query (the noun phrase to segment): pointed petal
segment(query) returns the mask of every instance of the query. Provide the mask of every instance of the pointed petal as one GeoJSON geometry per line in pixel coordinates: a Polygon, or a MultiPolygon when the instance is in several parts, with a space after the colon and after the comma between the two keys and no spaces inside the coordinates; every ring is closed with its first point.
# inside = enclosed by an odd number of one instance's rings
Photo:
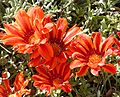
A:
{"type": "Polygon", "coordinates": [[[72,54],[72,58],[79,59],[84,59],[82,60],[86,59],[86,56],[81,53],[77,52],[75,52],[72,54]]]}
{"type": "Polygon", "coordinates": [[[7,92],[4,87],[0,84],[0,97],[4,97],[3,95],[7,93],[7,92]],[[3,96],[1,96],[1,95],[2,95],[3,96]]]}
{"type": "Polygon", "coordinates": [[[0,39],[2,39],[6,34],[2,32],[0,32],[0,39]]]}
{"type": "Polygon", "coordinates": [[[46,15],[45,18],[44,18],[42,23],[44,27],[47,23],[48,23],[52,22],[50,17],[52,17],[50,15],[46,15]]]}
{"type": "Polygon", "coordinates": [[[57,40],[61,40],[63,38],[63,34],[64,36],[68,26],[68,24],[67,20],[64,18],[59,18],[56,25],[56,29],[58,30],[56,33],[56,38],[57,40]]]}
{"type": "Polygon", "coordinates": [[[20,90],[23,85],[24,81],[24,76],[23,72],[19,72],[21,73],[17,74],[15,79],[14,84],[15,91],[16,91],[20,90]]]}
{"type": "Polygon", "coordinates": [[[117,32],[117,34],[119,37],[120,39],[120,32],[117,32]]]}
{"type": "Polygon", "coordinates": [[[48,78],[45,77],[41,75],[33,75],[32,78],[36,81],[48,81],[48,78]]]}
{"type": "Polygon", "coordinates": [[[54,54],[52,46],[50,44],[46,43],[47,44],[41,44],[39,48],[39,52],[44,59],[49,60],[53,57],[54,54]]]}
{"type": "Polygon", "coordinates": [[[95,34],[93,38],[93,41],[94,47],[96,51],[96,53],[100,53],[100,48],[101,40],[102,40],[100,32],[94,32],[96,33],[92,33],[92,35],[95,34]]]}
{"type": "Polygon", "coordinates": [[[100,75],[99,74],[100,69],[91,69],[91,73],[96,76],[100,75]]]}
{"type": "Polygon", "coordinates": [[[40,57],[40,54],[37,48],[35,51],[34,49],[34,52],[30,55],[30,59],[33,59],[38,57],[39,55],[40,57]]]}
{"type": "Polygon", "coordinates": [[[16,21],[24,32],[24,33],[29,34],[30,34],[32,29],[31,30],[30,18],[24,10],[19,10],[17,14],[16,13],[16,18],[15,16],[16,21]]]}
{"type": "Polygon", "coordinates": [[[7,45],[12,45],[21,44],[25,44],[24,38],[23,40],[21,37],[18,37],[10,35],[7,35],[3,37],[3,43],[7,45]]]}
{"type": "Polygon", "coordinates": [[[68,64],[67,64],[63,74],[64,76],[63,80],[64,78],[64,82],[65,81],[69,80],[71,71],[68,64]]]}
{"type": "Polygon", "coordinates": [[[81,66],[81,62],[79,60],[76,60],[72,61],[70,65],[70,69],[73,69],[81,66]]]}
{"type": "Polygon", "coordinates": [[[115,43],[120,49],[120,42],[115,38],[114,39],[115,43]]]}
{"type": "Polygon", "coordinates": [[[112,34],[111,36],[110,36],[106,39],[102,45],[101,50],[102,54],[103,53],[110,48],[111,48],[114,43],[114,39],[112,34]]]}
{"type": "Polygon", "coordinates": [[[65,44],[68,44],[75,36],[79,34],[80,30],[81,31],[79,27],[77,27],[73,26],[72,28],[68,30],[66,35],[64,39],[63,40],[65,44]]]}
{"type": "Polygon", "coordinates": [[[41,57],[40,57],[41,56],[37,57],[29,61],[28,66],[31,67],[40,66],[45,63],[43,62],[45,61],[41,60],[41,57]]]}
{"type": "Polygon", "coordinates": [[[72,91],[71,86],[71,85],[67,83],[68,84],[62,85],[62,90],[65,92],[71,92],[72,91]]]}
{"type": "Polygon", "coordinates": [[[47,78],[49,78],[49,74],[45,68],[46,67],[40,66],[36,68],[36,71],[41,75],[47,78]]]}
{"type": "Polygon", "coordinates": [[[54,58],[50,58],[52,59],[46,63],[46,67],[47,66],[49,70],[53,70],[58,64],[58,61],[56,57],[52,57],[54,58]]]}
{"type": "Polygon", "coordinates": [[[28,11],[27,13],[30,17],[32,24],[34,20],[37,19],[41,22],[44,17],[44,13],[42,9],[38,6],[33,6],[35,7],[31,7],[28,11]]]}
{"type": "Polygon", "coordinates": [[[116,73],[116,67],[112,64],[107,64],[102,67],[106,72],[114,74],[116,73]]]}
{"type": "Polygon", "coordinates": [[[13,35],[21,37],[25,36],[24,35],[24,33],[25,32],[21,31],[14,26],[16,25],[8,24],[4,24],[4,25],[7,35],[13,35]]]}
{"type": "Polygon", "coordinates": [[[6,89],[8,92],[9,93],[11,93],[11,89],[9,79],[7,78],[7,74],[5,73],[3,73],[2,76],[3,79],[2,80],[6,89]]]}
{"type": "Polygon", "coordinates": [[[84,67],[83,65],[80,69],[76,74],[78,76],[84,76],[87,72],[89,68],[86,64],[84,67]]]}
{"type": "Polygon", "coordinates": [[[65,63],[67,60],[68,59],[65,53],[63,52],[57,57],[57,61],[60,63],[65,63]]]}

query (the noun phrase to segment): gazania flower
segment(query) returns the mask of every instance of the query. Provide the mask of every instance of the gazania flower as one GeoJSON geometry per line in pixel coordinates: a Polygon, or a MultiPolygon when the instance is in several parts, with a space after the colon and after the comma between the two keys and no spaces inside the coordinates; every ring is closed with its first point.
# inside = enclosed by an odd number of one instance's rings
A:
{"type": "Polygon", "coordinates": [[[48,69],[42,66],[37,67],[36,70],[38,73],[37,75],[33,75],[32,77],[34,80],[34,86],[40,88],[41,90],[45,90],[47,91],[47,95],[50,95],[52,91],[52,90],[61,89],[66,92],[70,92],[71,90],[71,84],[70,86],[68,79],[69,81],[70,75],[70,71],[69,64],[64,63],[62,64],[57,65],[54,69],[49,71],[48,69]]]}
{"type": "Polygon", "coordinates": [[[68,45],[74,37],[78,34],[79,34],[80,30],[80,28],[75,26],[74,26],[68,30],[67,31],[68,25],[68,23],[66,19],[64,18],[59,18],[57,22],[58,23],[47,23],[44,28],[49,32],[48,39],[48,43],[44,44],[41,44],[38,50],[38,51],[40,55],[40,57],[37,53],[36,55],[36,52],[32,53],[31,58],[31,59],[35,59],[33,60],[29,63],[29,66],[37,66],[35,65],[39,66],[35,63],[35,60],[39,58],[40,60],[42,59],[46,60],[45,61],[46,66],[50,69],[52,69],[58,64],[60,64],[66,62],[67,58],[67,51],[68,47],[67,47],[68,45]]]}
{"type": "Polygon", "coordinates": [[[28,84],[29,80],[24,81],[24,76],[23,72],[21,72],[18,74],[17,75],[14,82],[14,86],[13,90],[10,86],[9,79],[7,77],[6,73],[4,73],[2,74],[3,80],[3,84],[5,85],[0,85],[0,97],[9,97],[7,96],[12,97],[22,97],[22,95],[27,94],[25,95],[30,94],[31,90],[25,89],[25,88],[28,84]]]}
{"type": "Polygon", "coordinates": [[[10,24],[4,24],[5,29],[6,33],[5,34],[2,38],[4,44],[8,45],[12,45],[15,49],[17,51],[21,53],[32,53],[32,51],[36,49],[36,45],[40,44],[44,44],[46,41],[47,33],[44,27],[47,23],[51,21],[49,16],[44,17],[44,13],[42,9],[40,7],[36,6],[35,7],[31,7],[28,11],[29,12],[26,12],[23,10],[22,9],[18,11],[15,17],[15,22],[14,22],[10,24]]]}
{"type": "Polygon", "coordinates": [[[72,55],[73,59],[74,58],[76,59],[71,63],[70,68],[72,69],[78,67],[80,67],[80,69],[77,73],[78,76],[84,76],[90,67],[91,71],[92,74],[97,76],[99,71],[102,69],[106,70],[105,71],[113,74],[116,73],[116,67],[112,64],[110,63],[106,64],[105,59],[108,56],[112,54],[112,50],[110,50],[113,44],[114,44],[114,40],[113,36],[109,36],[103,43],[101,43],[102,37],[101,38],[101,33],[97,32],[92,34],[92,37],[89,36],[84,34],[79,35],[79,36],[74,42],[71,47],[74,53],[72,55]]]}

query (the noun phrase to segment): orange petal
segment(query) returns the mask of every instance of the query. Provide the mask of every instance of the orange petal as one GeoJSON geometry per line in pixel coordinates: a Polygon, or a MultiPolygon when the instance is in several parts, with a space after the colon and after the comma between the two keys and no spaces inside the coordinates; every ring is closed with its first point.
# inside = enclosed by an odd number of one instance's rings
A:
{"type": "Polygon", "coordinates": [[[92,51],[93,49],[93,43],[90,36],[89,36],[85,34],[80,34],[79,37],[79,43],[85,48],[89,51],[92,51]]]}
{"type": "Polygon", "coordinates": [[[100,69],[101,68],[94,68],[96,69],[91,69],[91,73],[96,76],[98,76],[100,69]]]}
{"type": "Polygon", "coordinates": [[[78,52],[74,52],[72,55],[73,58],[81,59],[85,60],[83,59],[86,59],[86,55],[82,55],[84,54],[78,52]]]}
{"type": "Polygon", "coordinates": [[[100,53],[100,46],[101,42],[102,38],[101,40],[101,36],[100,32],[96,32],[91,35],[95,34],[94,38],[93,36],[93,41],[94,47],[96,51],[96,53],[100,53]]]}
{"type": "Polygon", "coordinates": [[[23,85],[24,81],[24,76],[23,72],[19,72],[21,73],[17,74],[15,79],[14,84],[15,91],[16,91],[20,90],[23,85]]]}
{"type": "Polygon", "coordinates": [[[73,69],[81,66],[81,62],[79,60],[76,60],[72,61],[70,65],[70,69],[73,69]]]}
{"type": "Polygon", "coordinates": [[[36,81],[47,81],[49,79],[41,75],[33,75],[32,78],[36,81]]]}
{"type": "Polygon", "coordinates": [[[59,18],[56,25],[56,29],[58,30],[56,33],[56,39],[59,40],[63,38],[63,35],[65,35],[66,30],[68,26],[68,23],[66,19],[64,18],[59,18]]]}
{"type": "Polygon", "coordinates": [[[107,64],[102,67],[106,72],[114,74],[116,73],[116,67],[112,64],[107,64]]]}
{"type": "Polygon", "coordinates": [[[8,94],[11,93],[11,89],[9,79],[7,78],[7,74],[5,73],[3,73],[2,76],[3,79],[2,80],[6,89],[8,94]]]}
{"type": "Polygon", "coordinates": [[[21,44],[25,44],[24,38],[23,40],[21,37],[18,37],[10,35],[7,35],[3,37],[3,43],[7,45],[14,45],[18,44],[16,45],[21,44]]]}
{"type": "Polygon", "coordinates": [[[71,71],[68,64],[67,64],[65,69],[64,70],[64,74],[63,72],[64,79],[63,77],[64,81],[65,81],[69,80],[71,72],[71,71]]]}
{"type": "Polygon", "coordinates": [[[1,84],[0,87],[0,93],[0,97],[5,97],[3,96],[1,96],[2,95],[4,95],[6,92],[7,94],[7,92],[3,86],[1,84]]]}
{"type": "Polygon", "coordinates": [[[38,57],[39,56],[40,56],[38,49],[34,50],[34,52],[30,55],[30,59],[33,59],[38,57]]]}
{"type": "Polygon", "coordinates": [[[120,48],[120,43],[115,37],[114,40],[117,46],[120,48]]]}
{"type": "Polygon", "coordinates": [[[25,34],[29,34],[33,32],[31,32],[32,28],[31,30],[30,18],[24,10],[19,10],[17,14],[16,15],[15,20],[16,18],[16,21],[24,32],[25,34]]]}
{"type": "Polygon", "coordinates": [[[117,34],[119,37],[120,39],[120,32],[117,32],[117,34]]]}
{"type": "Polygon", "coordinates": [[[49,60],[53,57],[54,54],[52,46],[50,44],[46,43],[47,44],[41,44],[39,48],[39,52],[44,59],[49,60]]]}
{"type": "Polygon", "coordinates": [[[0,32],[0,39],[2,39],[6,34],[2,32],[0,32]]]}
{"type": "Polygon", "coordinates": [[[110,48],[111,48],[114,43],[114,39],[112,34],[111,36],[110,36],[106,39],[102,45],[101,52],[103,53],[110,48]]]}
{"type": "Polygon", "coordinates": [[[44,13],[42,9],[38,6],[37,5],[35,6],[30,8],[27,13],[30,17],[31,21],[32,24],[34,20],[37,19],[41,22],[44,17],[44,13]]]}
{"type": "Polygon", "coordinates": [[[41,75],[47,78],[49,78],[49,74],[45,68],[46,67],[40,66],[36,68],[36,71],[41,75]]]}
{"type": "Polygon", "coordinates": [[[31,67],[39,66],[45,63],[42,61],[41,62],[41,57],[39,57],[41,56],[37,57],[29,61],[28,66],[31,67]]]}
{"type": "Polygon", "coordinates": [[[50,71],[51,70],[54,69],[58,64],[58,59],[56,57],[52,57],[54,58],[50,58],[52,59],[46,63],[46,65],[50,71]]]}
{"type": "Polygon", "coordinates": [[[71,92],[72,91],[71,86],[71,85],[67,83],[68,84],[62,85],[62,90],[65,92],[71,92]]]}
{"type": "Polygon", "coordinates": [[[76,74],[78,76],[84,76],[87,72],[89,68],[86,64],[84,67],[83,65],[80,69],[76,74]]]}
{"type": "Polygon", "coordinates": [[[80,28],[78,27],[73,26],[72,28],[68,30],[66,35],[64,39],[62,40],[66,43],[64,44],[68,44],[75,36],[79,34],[80,30],[80,28]]]}
{"type": "Polygon", "coordinates": [[[15,25],[9,24],[4,24],[4,25],[7,35],[13,35],[17,36],[22,37],[24,36],[24,32],[20,31],[18,28],[17,29],[15,25]]]}

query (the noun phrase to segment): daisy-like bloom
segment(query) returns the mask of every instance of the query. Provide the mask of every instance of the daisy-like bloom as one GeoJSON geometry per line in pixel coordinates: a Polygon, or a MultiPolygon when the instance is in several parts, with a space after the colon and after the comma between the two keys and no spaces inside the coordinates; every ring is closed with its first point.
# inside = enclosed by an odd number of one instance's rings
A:
{"type": "Polygon", "coordinates": [[[47,96],[51,94],[52,90],[61,89],[66,92],[71,92],[71,85],[70,85],[68,80],[69,80],[71,73],[70,75],[70,71],[69,64],[63,63],[64,64],[60,64],[56,66],[53,70],[49,70],[45,67],[41,66],[37,67],[36,70],[38,73],[37,75],[33,75],[32,77],[34,80],[34,84],[32,84],[36,87],[40,88],[42,90],[46,90],[47,92],[46,96],[47,94],[47,96]]]}
{"type": "Polygon", "coordinates": [[[2,74],[3,81],[2,79],[3,83],[3,85],[0,85],[0,97],[9,97],[7,96],[12,97],[22,97],[22,95],[26,94],[24,95],[30,94],[31,90],[25,89],[25,88],[28,84],[29,80],[27,79],[28,80],[24,81],[24,76],[23,72],[21,72],[18,74],[17,75],[14,82],[14,86],[13,90],[10,86],[10,83],[8,77],[7,79],[7,74],[5,73],[2,74]]]}
{"type": "Polygon", "coordinates": [[[70,68],[72,69],[78,67],[80,67],[80,69],[77,73],[76,72],[77,76],[81,76],[85,75],[89,68],[91,69],[91,73],[94,75],[98,76],[99,71],[102,69],[106,71],[107,72],[114,74],[116,73],[116,67],[112,64],[110,63],[106,64],[106,60],[105,62],[106,57],[112,54],[113,53],[111,49],[111,48],[114,43],[114,39],[112,35],[107,38],[103,43],[101,43],[102,39],[101,33],[99,32],[97,32],[92,34],[92,37],[89,36],[85,34],[78,35],[80,36],[71,44],[71,50],[73,50],[73,52],[72,57],[76,59],[72,62],[71,63],[70,68]]]}
{"type": "Polygon", "coordinates": [[[14,22],[10,24],[4,24],[6,34],[5,32],[5,34],[2,38],[3,43],[6,45],[12,45],[15,49],[17,51],[21,53],[32,53],[32,51],[36,49],[37,45],[42,44],[44,44],[45,43],[47,38],[46,39],[47,35],[46,34],[48,33],[44,27],[47,23],[51,21],[49,16],[44,17],[44,13],[42,9],[40,7],[36,6],[32,7],[28,10],[28,11],[27,13],[24,9],[23,11],[22,9],[17,12],[15,18],[15,22],[14,22]]]}
{"type": "Polygon", "coordinates": [[[75,25],[71,28],[68,30],[67,31],[68,25],[68,23],[66,19],[64,18],[59,18],[57,22],[58,23],[47,23],[44,28],[46,28],[46,31],[49,32],[48,39],[48,43],[44,44],[45,45],[41,44],[37,52],[32,53],[31,58],[32,59],[34,59],[27,65],[32,66],[38,66],[38,64],[36,64],[36,60],[38,60],[38,59],[42,61],[40,63],[40,61],[37,63],[42,64],[44,63],[42,62],[44,62],[49,69],[53,69],[57,64],[60,64],[66,62],[67,58],[66,54],[67,54],[68,45],[74,37],[78,34],[79,34],[80,30],[80,28],[75,25]],[[45,60],[46,61],[43,61],[41,60],[45,60]],[[40,56],[38,55],[40,54],[40,56]],[[39,54],[38,53],[39,51],[39,54]]]}

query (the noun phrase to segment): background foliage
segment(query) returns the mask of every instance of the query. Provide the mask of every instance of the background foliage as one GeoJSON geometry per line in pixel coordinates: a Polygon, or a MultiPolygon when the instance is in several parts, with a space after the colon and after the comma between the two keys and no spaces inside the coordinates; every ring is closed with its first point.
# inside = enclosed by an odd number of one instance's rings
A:
{"type": "MultiPolygon", "coordinates": [[[[102,34],[104,40],[109,35],[118,31],[120,31],[120,0],[0,0],[0,27],[3,27],[3,23],[10,22],[14,21],[14,16],[17,11],[22,8],[23,9],[27,10],[30,6],[32,6],[36,4],[41,6],[45,13],[46,14],[50,14],[53,21],[56,21],[59,17],[63,17],[67,18],[70,27],[76,24],[82,28],[85,33],[89,34],[94,31],[100,31],[102,34]]],[[[112,97],[120,97],[120,66],[117,62],[120,58],[116,57],[110,57],[106,60],[113,62],[117,67],[117,72],[114,76],[110,74],[103,72],[101,72],[100,76],[96,77],[90,74],[85,75],[87,76],[75,78],[71,78],[70,81],[72,84],[73,90],[72,92],[67,94],[60,90],[54,91],[53,95],[50,96],[58,97],[62,97],[60,96],[67,97],[110,97],[112,94],[112,97]]],[[[31,75],[35,73],[34,69],[28,68],[27,64],[28,62],[28,55],[23,55],[16,52],[13,52],[12,48],[10,46],[6,46],[0,43],[0,76],[3,71],[7,71],[10,75],[11,84],[12,83],[16,75],[20,70],[24,71],[26,77],[31,77],[31,75]]],[[[45,97],[44,92],[41,91],[36,89],[32,86],[33,81],[30,81],[28,88],[29,88],[33,89],[31,97],[45,97]]],[[[116,34],[115,37],[117,37],[116,34]]]]}

